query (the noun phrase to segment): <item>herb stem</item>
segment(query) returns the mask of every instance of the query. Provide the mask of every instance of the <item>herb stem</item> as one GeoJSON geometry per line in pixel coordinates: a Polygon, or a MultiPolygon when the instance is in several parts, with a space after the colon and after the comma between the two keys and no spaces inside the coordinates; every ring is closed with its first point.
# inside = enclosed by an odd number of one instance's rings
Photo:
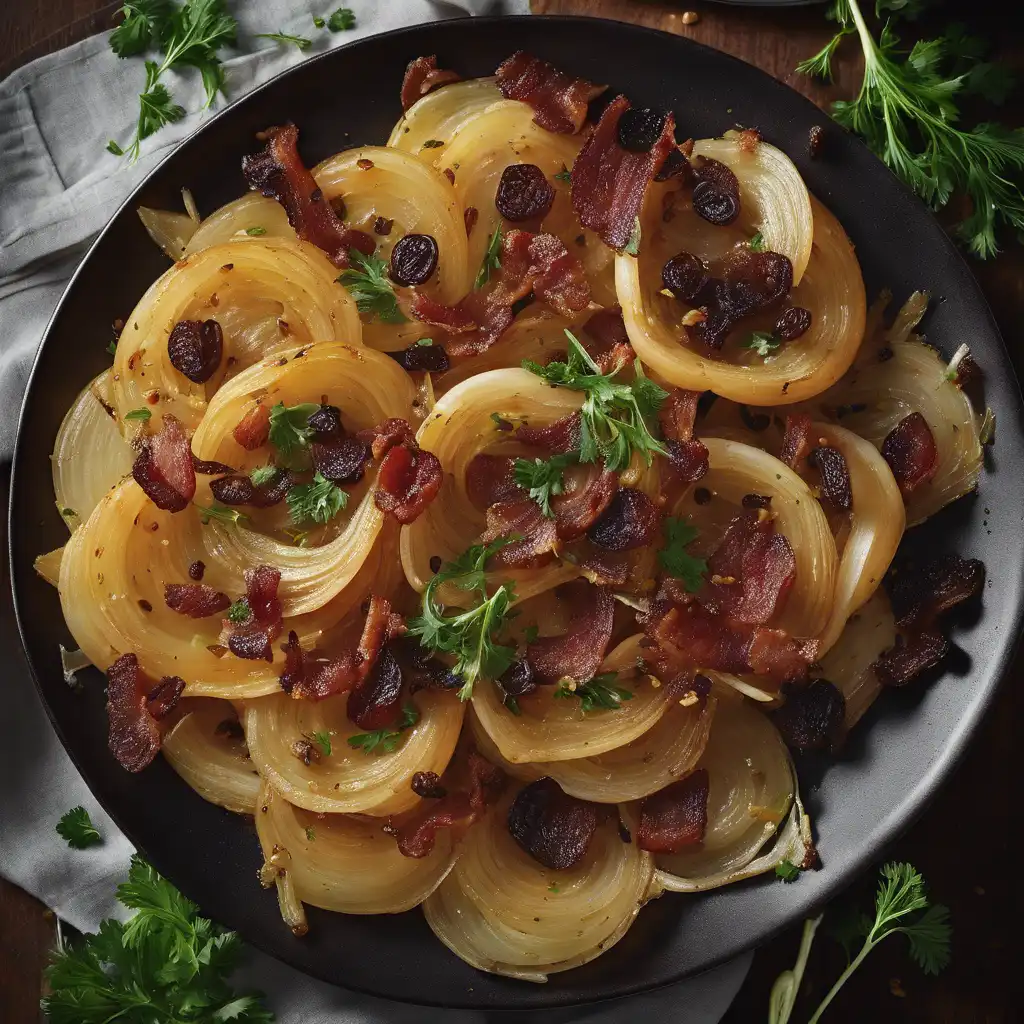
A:
{"type": "Polygon", "coordinates": [[[791,1014],[802,982],[815,934],[824,917],[820,913],[817,917],[805,920],[797,960],[792,970],[784,972],[779,976],[772,988],[770,997],[769,1024],[787,1024],[791,1014]]]}
{"type": "Polygon", "coordinates": [[[869,935],[857,956],[850,962],[826,995],[808,1022],[808,1024],[817,1024],[824,1012],[848,979],[857,969],[874,947],[874,942],[869,935]]]}

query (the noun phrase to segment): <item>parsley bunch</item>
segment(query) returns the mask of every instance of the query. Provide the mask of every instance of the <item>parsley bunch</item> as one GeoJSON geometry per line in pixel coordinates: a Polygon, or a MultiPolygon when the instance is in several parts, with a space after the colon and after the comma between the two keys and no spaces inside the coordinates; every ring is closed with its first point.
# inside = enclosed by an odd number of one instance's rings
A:
{"type": "Polygon", "coordinates": [[[206,93],[208,107],[224,88],[224,72],[218,50],[235,42],[238,22],[226,11],[225,0],[192,0],[180,5],[168,0],[126,0],[121,9],[124,19],[110,37],[111,48],[122,59],[155,49],[161,54],[161,61],[146,60],[146,83],[140,97],[140,111],[132,141],[126,151],[112,139],[106,148],[116,156],[128,154],[132,162],[138,159],[141,141],[165,125],[180,120],[185,114],[160,79],[166,71],[192,67],[199,70],[206,93]]]}
{"type": "Polygon", "coordinates": [[[488,558],[510,542],[510,538],[500,538],[488,545],[474,545],[453,562],[445,564],[429,583],[423,595],[421,615],[408,621],[408,634],[419,638],[421,645],[433,651],[456,656],[453,674],[462,678],[464,684],[459,691],[460,700],[465,701],[471,697],[476,681],[482,677],[496,680],[510,667],[515,657],[515,648],[497,644],[493,638],[506,621],[515,592],[511,583],[502,584],[492,595],[487,596],[485,566],[488,558]],[[448,616],[437,596],[437,589],[446,583],[479,596],[479,602],[468,610],[448,616]]]}
{"type": "Polygon", "coordinates": [[[520,458],[515,460],[513,468],[515,482],[521,487],[528,491],[530,497],[540,506],[545,517],[554,518],[554,513],[550,505],[551,498],[562,494],[564,489],[563,473],[566,468],[577,462],[577,455],[573,453],[555,455],[546,460],[536,458],[532,460],[520,458]]]}
{"type": "Polygon", "coordinates": [[[83,942],[59,948],[46,975],[51,990],[41,1004],[52,1024],[103,1024],[114,1020],[144,1024],[158,1021],[195,1022],[232,1021],[241,1024],[271,1024],[274,1019],[257,993],[238,995],[226,981],[239,960],[243,945],[237,935],[199,916],[197,907],[183,896],[136,854],[131,861],[128,881],[117,887],[118,900],[137,912],[125,923],[110,919],[102,921],[98,934],[84,936],[83,942]]]}
{"type": "Polygon", "coordinates": [[[66,812],[60,819],[55,828],[57,832],[67,843],[70,848],[78,850],[85,849],[91,846],[101,844],[103,840],[101,835],[92,822],[88,813],[83,806],[78,806],[66,812]]]}
{"type": "Polygon", "coordinates": [[[417,724],[420,716],[416,706],[407,703],[403,708],[401,719],[396,729],[382,729],[371,732],[352,735],[347,740],[348,745],[354,749],[360,749],[367,754],[376,752],[389,753],[396,749],[401,739],[402,733],[417,724]]]}
{"type": "Polygon", "coordinates": [[[623,702],[634,698],[633,692],[617,685],[618,674],[614,671],[596,675],[590,680],[582,684],[570,685],[563,680],[558,685],[552,696],[557,699],[565,699],[576,698],[580,700],[581,710],[585,713],[597,710],[620,710],[623,702]]]}
{"type": "MultiPolygon", "coordinates": [[[[830,12],[841,27],[835,36],[818,54],[798,65],[797,71],[830,78],[832,57],[845,35],[857,34],[866,64],[860,90],[855,100],[833,104],[833,116],[841,124],[863,137],[871,149],[933,208],[943,208],[955,192],[967,193],[974,210],[958,225],[958,233],[973,254],[986,259],[998,251],[995,233],[998,222],[1024,232],[1024,131],[985,122],[967,131],[958,127],[958,96],[974,93],[996,102],[1004,98],[1011,79],[1002,67],[979,60],[984,45],[953,26],[943,38],[917,41],[908,53],[898,48],[899,40],[887,22],[877,42],[868,29],[857,0],[836,0],[830,12]]],[[[916,13],[921,4],[877,0],[875,12],[916,13]]]]}
{"type": "Polygon", "coordinates": [[[299,524],[309,521],[325,525],[347,506],[348,494],[317,471],[311,484],[298,484],[291,487],[286,494],[286,500],[293,522],[299,524]]]}
{"type": "Polygon", "coordinates": [[[387,273],[388,263],[375,255],[366,255],[353,248],[348,254],[353,267],[344,271],[337,279],[351,294],[360,312],[374,316],[384,323],[402,323],[408,320],[399,307],[392,283],[387,273]]]}

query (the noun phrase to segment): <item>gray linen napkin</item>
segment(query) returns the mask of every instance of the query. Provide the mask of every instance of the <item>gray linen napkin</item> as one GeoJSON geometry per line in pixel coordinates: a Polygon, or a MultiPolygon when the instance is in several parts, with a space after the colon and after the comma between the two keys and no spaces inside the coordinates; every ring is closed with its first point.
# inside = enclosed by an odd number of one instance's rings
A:
{"type": "MultiPolygon", "coordinates": [[[[133,168],[102,150],[111,132],[134,121],[140,62],[117,61],[102,34],[29,64],[0,84],[0,421],[0,477],[6,479],[28,370],[49,316],[86,248],[123,199],[169,150],[207,118],[198,76],[185,75],[174,82],[174,94],[190,114],[144,142],[142,157],[133,168]]],[[[114,887],[124,878],[132,848],[95,801],[51,729],[20,655],[7,584],[0,593],[0,649],[9,655],[2,680],[3,712],[0,722],[0,874],[34,894],[76,928],[93,932],[102,918],[124,912],[114,898],[114,887]],[[68,850],[52,831],[63,811],[84,804],[106,839],[102,846],[79,852],[68,850]]],[[[427,0],[347,0],[358,16],[356,31],[333,34],[312,30],[312,14],[329,15],[335,0],[317,0],[312,10],[291,0],[260,0],[260,4],[233,4],[241,26],[237,54],[226,61],[230,92],[236,97],[307,56],[252,37],[259,31],[273,30],[315,37],[314,52],[366,35],[422,21],[482,12],[527,13],[527,0],[457,0],[439,6],[427,0]]],[[[254,953],[237,984],[265,990],[281,1024],[401,1024],[440,1019],[456,1024],[483,1024],[486,1015],[470,1012],[428,1010],[358,995],[314,980],[262,954],[254,953]]],[[[648,1014],[672,1024],[714,1024],[727,1009],[749,968],[749,955],[687,983],[597,1008],[539,1014],[545,1024],[607,1024],[648,1014]]]]}

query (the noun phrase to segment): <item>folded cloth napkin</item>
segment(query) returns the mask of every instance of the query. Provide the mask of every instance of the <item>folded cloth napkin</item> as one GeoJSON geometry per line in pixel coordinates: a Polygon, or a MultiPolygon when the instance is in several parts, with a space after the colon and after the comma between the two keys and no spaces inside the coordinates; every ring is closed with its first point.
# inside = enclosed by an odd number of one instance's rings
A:
{"type": "MultiPolygon", "coordinates": [[[[55,304],[86,248],[126,195],[181,140],[206,118],[198,75],[175,79],[174,94],[190,113],[144,142],[142,158],[132,167],[103,150],[108,137],[122,137],[135,117],[140,62],[117,60],[103,34],[26,65],[0,84],[0,419],[0,466],[10,461],[29,364],[55,304]]],[[[132,847],[98,806],[50,726],[21,658],[7,658],[0,744],[0,874],[37,896],[79,930],[94,931],[102,918],[124,912],[113,896],[116,885],[125,877],[132,847]],[[64,811],[84,804],[104,836],[103,846],[72,852],[56,836],[53,828],[64,811]]],[[[527,0],[466,0],[436,5],[428,0],[347,0],[359,19],[355,31],[334,34],[313,30],[312,15],[330,15],[333,0],[316,0],[313,11],[291,0],[263,0],[258,4],[233,4],[240,23],[238,52],[225,62],[231,96],[238,96],[305,57],[300,51],[253,38],[257,32],[272,30],[314,37],[314,52],[365,35],[422,21],[475,13],[527,13],[527,0]]],[[[429,1010],[358,995],[311,979],[256,952],[236,983],[265,991],[281,1024],[402,1024],[442,1018],[452,1024],[485,1024],[482,1012],[429,1010]]],[[[537,1014],[544,1024],[606,1024],[650,1013],[668,1024],[714,1024],[727,1009],[749,968],[749,954],[691,981],[653,993],[592,1008],[537,1014]]],[[[0,594],[0,650],[13,653],[20,648],[6,584],[0,594]]]]}

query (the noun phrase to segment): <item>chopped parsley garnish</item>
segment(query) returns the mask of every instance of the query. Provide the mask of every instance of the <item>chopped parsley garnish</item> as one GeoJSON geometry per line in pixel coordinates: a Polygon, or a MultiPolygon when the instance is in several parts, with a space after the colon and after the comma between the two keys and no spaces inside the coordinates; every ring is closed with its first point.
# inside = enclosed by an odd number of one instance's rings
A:
{"type": "Polygon", "coordinates": [[[634,698],[633,692],[617,685],[618,676],[616,672],[601,673],[584,684],[574,684],[564,680],[559,683],[552,696],[557,699],[579,698],[582,712],[589,712],[597,710],[619,710],[624,702],[634,698]]]}
{"type": "Polygon", "coordinates": [[[324,18],[319,16],[314,16],[312,20],[315,28],[322,29],[326,27],[326,22],[324,18]]]}
{"type": "Polygon", "coordinates": [[[268,465],[256,467],[249,474],[251,481],[257,486],[261,486],[270,482],[278,474],[278,470],[275,466],[268,465]]]}
{"type": "Polygon", "coordinates": [[[746,343],[745,347],[753,350],[758,355],[764,358],[768,356],[782,345],[782,339],[772,332],[760,331],[754,331],[746,343]]]}
{"type": "Polygon", "coordinates": [[[309,426],[309,417],[321,408],[316,403],[303,403],[293,406],[285,406],[282,401],[270,409],[269,420],[269,442],[286,458],[307,447],[314,434],[313,428],[309,426]]]}
{"type": "Polygon", "coordinates": [[[510,421],[504,418],[498,412],[491,412],[490,417],[496,428],[500,431],[506,432],[511,430],[513,425],[510,421]]]}
{"type": "Polygon", "coordinates": [[[557,894],[561,891],[559,885],[553,882],[548,887],[548,891],[552,893],[557,894]]]}
{"type": "Polygon", "coordinates": [[[553,518],[554,514],[551,508],[550,501],[552,497],[562,494],[564,485],[563,476],[565,468],[577,461],[576,453],[555,454],[546,460],[538,458],[532,460],[520,458],[516,459],[514,465],[514,477],[517,484],[529,492],[529,497],[535,500],[546,517],[553,518]]]}
{"type": "Polygon", "coordinates": [[[337,279],[351,294],[360,312],[375,317],[385,323],[407,323],[407,318],[399,308],[391,280],[387,275],[388,263],[374,255],[366,255],[352,248],[349,254],[352,267],[344,271],[337,279]]]}
{"type": "Polygon", "coordinates": [[[402,732],[414,726],[419,721],[419,713],[414,705],[407,704],[403,707],[402,718],[395,730],[383,729],[367,733],[357,734],[349,737],[346,743],[354,749],[361,749],[364,753],[383,752],[390,753],[396,749],[400,741],[402,732]]]}
{"type": "Polygon", "coordinates": [[[314,827],[310,825],[306,826],[304,830],[307,841],[311,842],[315,841],[316,836],[314,827]]]}
{"type": "Polygon", "coordinates": [[[279,43],[283,45],[293,45],[302,52],[312,47],[312,40],[308,38],[276,32],[274,33],[261,33],[255,34],[255,38],[265,38],[279,43]]]}
{"type": "Polygon", "coordinates": [[[759,253],[765,252],[767,248],[762,234],[759,230],[751,238],[748,243],[749,249],[754,252],[759,253]]]}
{"type": "Polygon", "coordinates": [[[59,510],[61,516],[66,519],[77,517],[77,513],[75,509],[68,507],[63,507],[59,510]]]}
{"type": "Polygon", "coordinates": [[[630,237],[623,250],[624,253],[635,257],[638,256],[642,236],[640,220],[638,216],[635,219],[633,228],[630,237]]]}
{"type": "Polygon", "coordinates": [[[697,538],[699,530],[687,521],[674,517],[666,517],[663,523],[663,529],[665,544],[658,554],[659,564],[669,575],[681,580],[688,592],[695,593],[701,589],[708,566],[704,559],[694,557],[684,549],[697,538]]]}
{"type": "Polygon", "coordinates": [[[504,234],[500,223],[492,235],[486,248],[481,266],[474,283],[474,288],[479,289],[490,280],[491,273],[501,269],[501,257],[504,234]]]}
{"type": "Polygon", "coordinates": [[[776,865],[775,872],[777,878],[787,883],[795,881],[800,876],[800,868],[788,860],[784,860],[776,865]]]}
{"type": "Polygon", "coordinates": [[[428,149],[440,148],[445,144],[443,140],[429,139],[423,143],[421,148],[428,149]]]}
{"type": "Polygon", "coordinates": [[[538,639],[539,633],[539,628],[535,625],[530,625],[524,631],[524,638],[527,644],[532,644],[538,639]]]}
{"type": "Polygon", "coordinates": [[[331,32],[335,32],[351,30],[355,28],[357,23],[356,16],[352,10],[348,8],[337,8],[330,16],[327,23],[327,26],[331,32]]]}
{"type": "Polygon", "coordinates": [[[578,457],[582,463],[595,462],[601,457],[609,471],[623,471],[630,463],[634,452],[639,452],[650,466],[654,453],[665,454],[664,446],[650,431],[645,418],[655,416],[667,395],[665,391],[644,375],[639,359],[634,361],[635,379],[630,385],[613,380],[622,367],[616,367],[608,374],[603,374],[577,339],[566,329],[569,348],[567,362],[555,361],[543,366],[529,360],[523,362],[523,367],[552,384],[583,392],[587,395],[580,411],[581,423],[578,457]]]}
{"type": "Polygon", "coordinates": [[[111,340],[108,344],[106,348],[107,353],[111,355],[116,355],[117,347],[117,340],[111,340]]]}
{"type": "Polygon", "coordinates": [[[123,418],[125,422],[130,421],[146,422],[150,420],[152,416],[151,410],[147,408],[138,408],[125,413],[123,418]]]}
{"type": "Polygon", "coordinates": [[[554,179],[563,182],[571,182],[571,172],[564,163],[561,170],[553,175],[554,179]]]}
{"type": "Polygon", "coordinates": [[[428,584],[423,596],[421,615],[408,621],[408,635],[419,638],[421,645],[434,652],[452,655],[456,658],[452,671],[464,681],[459,693],[460,700],[468,701],[479,678],[498,679],[511,665],[515,658],[515,648],[497,644],[493,638],[505,623],[514,595],[514,586],[510,583],[503,584],[489,597],[486,591],[485,564],[488,558],[510,542],[510,538],[500,538],[488,545],[474,545],[457,559],[444,565],[428,584]],[[480,602],[470,609],[448,616],[437,596],[437,589],[446,583],[478,596],[480,602]]]}
{"type": "Polygon", "coordinates": [[[286,500],[293,523],[299,524],[309,521],[321,524],[325,524],[335,517],[347,504],[348,494],[317,471],[311,484],[297,484],[287,491],[286,500]]]}
{"type": "Polygon", "coordinates": [[[218,521],[237,525],[244,521],[248,521],[249,517],[236,509],[214,504],[210,507],[196,506],[202,524],[206,525],[213,521],[218,521]]]}
{"type": "Polygon", "coordinates": [[[266,228],[259,226],[252,226],[245,229],[245,233],[249,236],[257,237],[258,236],[262,236],[267,234],[266,228]]]}
{"type": "Polygon", "coordinates": [[[241,624],[247,621],[251,615],[251,610],[247,598],[244,597],[237,600],[231,604],[227,611],[227,618],[234,624],[241,624]]]}
{"type": "Polygon", "coordinates": [[[332,752],[332,745],[330,732],[325,731],[319,731],[313,733],[310,738],[313,743],[318,747],[323,756],[330,756],[332,752]]]}
{"type": "Polygon", "coordinates": [[[87,811],[80,805],[66,812],[60,819],[56,827],[57,832],[67,843],[73,849],[80,850],[102,843],[102,836],[93,824],[87,811]]]}

